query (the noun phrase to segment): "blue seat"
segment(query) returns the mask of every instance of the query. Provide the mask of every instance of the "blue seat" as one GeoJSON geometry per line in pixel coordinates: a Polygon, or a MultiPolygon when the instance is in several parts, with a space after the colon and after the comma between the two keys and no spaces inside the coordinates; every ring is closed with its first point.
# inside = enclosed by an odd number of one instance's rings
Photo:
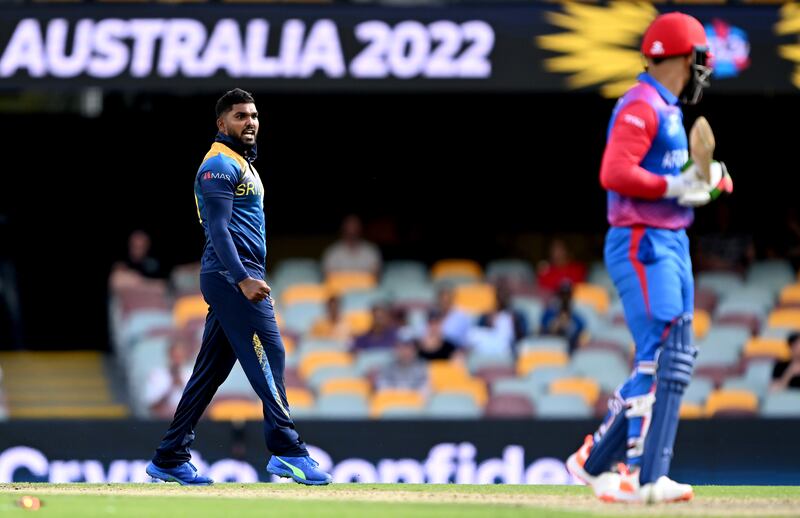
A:
{"type": "Polygon", "coordinates": [[[631,370],[629,365],[615,353],[610,351],[589,349],[576,351],[571,360],[570,367],[575,373],[595,380],[604,392],[611,392],[628,378],[631,370]]]}
{"type": "Polygon", "coordinates": [[[467,365],[470,372],[474,373],[480,369],[487,367],[513,367],[514,361],[510,351],[506,351],[505,354],[489,355],[484,355],[475,353],[471,353],[467,358],[467,365]]]}
{"type": "Polygon", "coordinates": [[[765,417],[800,417],[800,389],[790,389],[779,392],[771,393],[766,396],[761,409],[761,415],[765,417]]]}
{"type": "Polygon", "coordinates": [[[476,419],[481,417],[483,412],[471,396],[464,394],[441,393],[432,395],[429,400],[425,408],[425,413],[429,418],[452,419],[476,419]]]}
{"type": "Polygon", "coordinates": [[[714,385],[712,381],[706,378],[694,377],[691,381],[684,394],[683,401],[703,406],[708,396],[714,389],[714,385]]]}
{"type": "Polygon", "coordinates": [[[294,304],[282,309],[278,308],[280,315],[283,319],[284,328],[289,331],[297,334],[302,335],[308,332],[315,321],[326,313],[323,304],[315,302],[303,302],[294,304]]]}
{"type": "Polygon", "coordinates": [[[502,278],[507,279],[513,282],[524,283],[530,283],[534,278],[533,268],[529,262],[519,259],[503,259],[490,261],[487,265],[486,270],[486,277],[489,282],[495,282],[502,278]]]}
{"type": "Polygon", "coordinates": [[[369,408],[368,401],[363,397],[357,394],[328,394],[320,396],[316,401],[315,408],[315,417],[323,419],[365,419],[369,417],[369,408]]]}
{"type": "Polygon", "coordinates": [[[435,288],[430,284],[419,284],[403,283],[387,289],[393,302],[400,304],[433,304],[435,300],[435,288]]]}
{"type": "Polygon", "coordinates": [[[742,278],[737,274],[730,272],[699,272],[696,277],[696,284],[698,288],[703,288],[711,290],[719,297],[723,297],[730,292],[742,288],[744,285],[742,278]]]}
{"type": "Polygon", "coordinates": [[[228,377],[219,388],[216,395],[219,396],[247,396],[255,398],[256,396],[238,360],[234,365],[228,377]]]}
{"type": "Polygon", "coordinates": [[[791,284],[795,282],[795,273],[789,261],[777,259],[778,260],[768,260],[756,262],[749,267],[746,277],[746,281],[747,285],[768,289],[777,295],[784,286],[791,284]]]}
{"type": "Polygon", "coordinates": [[[544,310],[544,305],[540,298],[528,296],[515,296],[512,300],[512,307],[517,310],[521,311],[525,316],[528,322],[529,330],[529,334],[535,334],[539,332],[542,314],[544,310]]]}
{"type": "Polygon", "coordinates": [[[536,337],[528,337],[519,341],[517,345],[518,354],[533,350],[554,350],[561,351],[566,353],[569,348],[569,344],[565,338],[558,336],[538,336],[536,337]]]}
{"type": "Polygon", "coordinates": [[[343,312],[359,310],[368,310],[378,303],[385,302],[389,299],[389,295],[381,289],[373,289],[375,290],[353,291],[346,293],[342,296],[342,302],[341,306],[343,312]]]}
{"type": "Polygon", "coordinates": [[[576,395],[556,394],[547,394],[538,399],[536,406],[536,417],[546,419],[579,419],[591,417],[593,414],[592,409],[587,405],[582,397],[576,395]]]}
{"type": "Polygon", "coordinates": [[[394,359],[394,351],[390,349],[369,349],[358,352],[355,361],[355,369],[360,376],[364,376],[368,374],[372,371],[377,370],[392,363],[394,359]]]}
{"type": "Polygon", "coordinates": [[[309,258],[289,258],[281,261],[268,278],[273,283],[287,286],[291,284],[306,283],[316,284],[322,281],[322,275],[320,266],[317,260],[309,258]]]}

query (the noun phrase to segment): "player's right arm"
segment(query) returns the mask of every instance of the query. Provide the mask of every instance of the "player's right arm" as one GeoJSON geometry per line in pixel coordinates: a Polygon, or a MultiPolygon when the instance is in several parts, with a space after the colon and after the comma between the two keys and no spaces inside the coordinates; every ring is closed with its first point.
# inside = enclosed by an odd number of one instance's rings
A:
{"type": "Polygon", "coordinates": [[[208,231],[211,242],[218,257],[241,289],[246,298],[254,303],[269,297],[270,288],[263,280],[251,278],[241,262],[228,227],[232,216],[234,194],[239,178],[239,171],[219,156],[208,160],[199,174],[199,181],[205,204],[208,231]]]}
{"type": "Polygon", "coordinates": [[[658,117],[653,107],[643,101],[634,101],[621,109],[614,122],[603,157],[600,174],[600,182],[604,189],[614,191],[624,196],[650,200],[678,197],[689,188],[690,178],[684,175],[670,176],[662,176],[646,170],[639,165],[647,154],[658,131],[658,117]]]}

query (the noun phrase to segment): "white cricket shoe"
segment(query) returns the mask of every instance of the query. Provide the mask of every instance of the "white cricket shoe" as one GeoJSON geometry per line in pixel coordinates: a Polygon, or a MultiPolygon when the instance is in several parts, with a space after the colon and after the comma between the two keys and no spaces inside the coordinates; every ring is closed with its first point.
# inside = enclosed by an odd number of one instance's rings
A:
{"type": "Polygon", "coordinates": [[[593,439],[592,435],[587,435],[582,446],[567,459],[566,465],[571,474],[578,479],[591,487],[597,497],[602,499],[603,495],[617,493],[620,483],[620,474],[613,472],[605,472],[595,476],[590,474],[584,469],[584,465],[588,457],[593,445],[593,439]]]}
{"type": "Polygon", "coordinates": [[[649,504],[678,502],[691,500],[694,496],[692,486],[678,483],[663,475],[653,483],[649,483],[640,487],[639,478],[639,470],[629,471],[623,463],[619,467],[620,473],[620,483],[617,491],[604,494],[600,498],[607,502],[638,503],[645,503],[649,504]]]}
{"type": "Polygon", "coordinates": [[[662,476],[653,483],[649,483],[641,486],[640,491],[641,497],[643,501],[649,504],[655,503],[687,501],[692,500],[694,495],[692,486],[687,484],[683,484],[672,480],[666,476],[662,476]]]}

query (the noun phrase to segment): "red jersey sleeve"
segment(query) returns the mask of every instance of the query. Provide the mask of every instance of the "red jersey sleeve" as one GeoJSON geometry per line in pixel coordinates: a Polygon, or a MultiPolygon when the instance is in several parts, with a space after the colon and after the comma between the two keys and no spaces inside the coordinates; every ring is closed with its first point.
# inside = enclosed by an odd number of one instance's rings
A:
{"type": "Polygon", "coordinates": [[[603,156],[600,174],[600,182],[604,189],[614,191],[624,196],[647,199],[660,199],[667,190],[667,181],[661,176],[650,172],[638,166],[649,150],[658,130],[658,119],[655,110],[644,101],[633,101],[622,109],[618,114],[610,133],[609,139],[603,156]]]}

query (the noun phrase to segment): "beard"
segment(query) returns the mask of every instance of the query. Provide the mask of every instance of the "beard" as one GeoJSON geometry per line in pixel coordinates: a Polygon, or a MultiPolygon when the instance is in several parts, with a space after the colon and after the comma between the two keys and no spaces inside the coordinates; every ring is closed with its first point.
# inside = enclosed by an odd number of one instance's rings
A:
{"type": "Polygon", "coordinates": [[[254,146],[256,144],[257,130],[255,130],[253,134],[244,134],[245,129],[236,134],[232,132],[228,135],[239,141],[243,146],[250,147],[254,146]]]}

